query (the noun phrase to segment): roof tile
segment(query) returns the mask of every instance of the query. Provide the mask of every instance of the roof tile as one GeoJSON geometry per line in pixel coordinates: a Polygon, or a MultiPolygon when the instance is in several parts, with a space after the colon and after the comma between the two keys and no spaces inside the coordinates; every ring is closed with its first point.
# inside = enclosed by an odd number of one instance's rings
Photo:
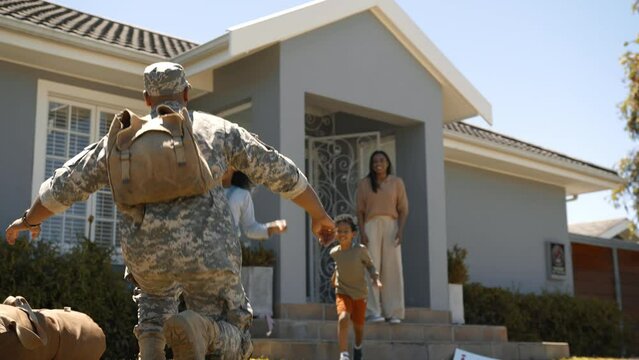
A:
{"type": "Polygon", "coordinates": [[[171,58],[198,46],[196,43],[146,30],[93,15],[84,13],[42,0],[0,0],[0,16],[11,18],[35,25],[41,26],[105,43],[112,44],[149,54],[158,55],[165,58],[171,58]]]}
{"type": "Polygon", "coordinates": [[[475,138],[522,151],[569,164],[585,167],[617,175],[615,171],[587,162],[570,157],[557,152],[546,149],[533,144],[529,143],[491,131],[461,122],[444,124],[444,128],[454,132],[466,135],[475,138]]]}

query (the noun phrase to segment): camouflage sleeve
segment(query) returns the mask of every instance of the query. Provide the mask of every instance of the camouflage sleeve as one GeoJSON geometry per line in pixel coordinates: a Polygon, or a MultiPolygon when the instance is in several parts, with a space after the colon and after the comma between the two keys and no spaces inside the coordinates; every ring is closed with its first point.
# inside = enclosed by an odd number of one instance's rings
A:
{"type": "Polygon", "coordinates": [[[53,176],[45,181],[41,186],[39,192],[39,196],[42,203],[47,209],[54,213],[59,213],[64,211],[75,202],[86,200],[90,194],[109,184],[106,163],[106,136],[99,141],[88,146],[81,152],[69,160],[60,168],[55,170],[53,176]]]}
{"type": "Polygon", "coordinates": [[[291,160],[263,142],[246,130],[234,124],[229,123],[226,133],[225,147],[229,164],[235,168],[245,173],[254,183],[264,185],[274,192],[288,199],[294,198],[301,194],[309,185],[304,175],[291,160]]]}

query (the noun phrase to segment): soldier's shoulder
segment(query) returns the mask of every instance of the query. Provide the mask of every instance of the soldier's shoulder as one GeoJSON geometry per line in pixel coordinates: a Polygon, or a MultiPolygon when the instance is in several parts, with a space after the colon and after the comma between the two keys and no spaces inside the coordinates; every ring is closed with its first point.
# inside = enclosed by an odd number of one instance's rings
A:
{"type": "Polygon", "coordinates": [[[223,118],[205,112],[197,111],[192,112],[193,125],[194,131],[198,133],[213,134],[217,134],[226,133],[230,131],[234,124],[223,118]]]}
{"type": "Polygon", "coordinates": [[[212,126],[217,126],[224,127],[231,123],[225,119],[215,115],[208,113],[200,111],[193,111],[192,114],[194,123],[201,123],[212,126]]]}

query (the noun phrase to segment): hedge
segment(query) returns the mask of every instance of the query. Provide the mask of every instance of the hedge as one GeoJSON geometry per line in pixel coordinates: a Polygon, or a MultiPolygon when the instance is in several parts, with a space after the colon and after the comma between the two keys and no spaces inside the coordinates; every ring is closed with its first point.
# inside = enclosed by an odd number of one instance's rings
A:
{"type": "Polygon", "coordinates": [[[598,299],[580,298],[561,293],[524,294],[500,288],[490,288],[474,283],[464,285],[464,301],[465,319],[468,324],[501,325],[507,326],[509,341],[552,341],[569,343],[571,354],[577,356],[619,356],[638,355],[639,347],[632,331],[636,324],[629,319],[625,319],[615,303],[598,299]]]}
{"type": "Polygon", "coordinates": [[[132,331],[137,320],[136,307],[132,300],[132,290],[122,278],[122,273],[114,271],[111,264],[111,252],[86,240],[81,241],[70,251],[63,254],[52,244],[42,241],[30,242],[24,239],[19,239],[14,246],[8,246],[4,240],[0,238],[0,301],[10,295],[20,295],[25,297],[33,308],[62,308],[68,305],[74,310],[86,313],[102,328],[106,335],[107,349],[103,357],[106,360],[135,359],[138,351],[137,343],[132,331]]]}

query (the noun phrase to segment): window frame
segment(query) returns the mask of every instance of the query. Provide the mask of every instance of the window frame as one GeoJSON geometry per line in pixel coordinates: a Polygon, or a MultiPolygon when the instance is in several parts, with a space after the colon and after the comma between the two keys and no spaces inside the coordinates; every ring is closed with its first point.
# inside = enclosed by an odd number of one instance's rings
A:
{"type": "MultiPolygon", "coordinates": [[[[95,90],[39,79],[37,85],[37,96],[34,138],[34,152],[32,174],[32,188],[31,195],[34,200],[38,195],[41,184],[46,180],[45,168],[48,124],[49,103],[55,101],[74,106],[91,109],[90,137],[89,144],[99,139],[99,119],[100,112],[117,113],[120,109],[127,108],[138,113],[146,113],[146,107],[141,96],[139,100],[95,90]]],[[[87,216],[96,213],[96,206],[95,195],[87,199],[87,216]]],[[[121,263],[121,249],[117,246],[113,261],[121,263]]],[[[89,231],[95,235],[95,220],[85,231],[85,237],[89,231]]]]}

